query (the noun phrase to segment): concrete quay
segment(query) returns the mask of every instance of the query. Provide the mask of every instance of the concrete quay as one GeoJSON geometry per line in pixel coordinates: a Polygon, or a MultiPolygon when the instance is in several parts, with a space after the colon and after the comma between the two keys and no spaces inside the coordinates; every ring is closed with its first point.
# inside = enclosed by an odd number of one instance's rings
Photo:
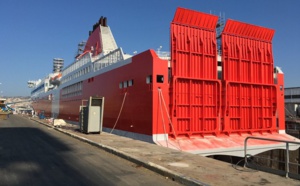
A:
{"type": "Polygon", "coordinates": [[[264,172],[238,166],[238,167],[231,164],[198,155],[188,153],[171,149],[148,143],[132,139],[103,132],[100,134],[85,134],[78,131],[78,126],[69,124],[59,127],[54,127],[52,123],[45,120],[41,120],[37,118],[29,118],[35,121],[46,126],[54,129],[97,147],[142,166],[160,174],[165,177],[181,183],[185,185],[246,185],[276,185],[280,186],[285,185],[300,185],[300,181],[264,172]]]}

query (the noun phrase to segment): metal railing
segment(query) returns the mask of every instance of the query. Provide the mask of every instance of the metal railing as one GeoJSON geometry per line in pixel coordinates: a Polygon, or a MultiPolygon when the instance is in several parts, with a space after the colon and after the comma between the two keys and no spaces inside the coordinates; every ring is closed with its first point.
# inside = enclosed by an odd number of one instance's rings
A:
{"type": "MultiPolygon", "coordinates": [[[[285,140],[281,140],[266,138],[257,137],[249,136],[248,138],[247,136],[244,142],[244,160],[245,162],[244,167],[246,167],[248,163],[247,159],[252,156],[251,154],[247,154],[247,143],[249,139],[261,140],[266,141],[270,141],[284,143],[286,144],[286,149],[285,166],[285,173],[286,177],[289,177],[289,166],[290,162],[289,155],[289,144],[295,144],[300,145],[300,142],[290,141],[285,140]]],[[[299,166],[300,164],[296,164],[299,166]]]]}
{"type": "Polygon", "coordinates": [[[96,61],[94,63],[94,71],[97,71],[112,64],[119,62],[123,60],[124,60],[123,52],[121,48],[117,48],[116,50],[110,52],[106,55],[100,58],[96,61]]]}

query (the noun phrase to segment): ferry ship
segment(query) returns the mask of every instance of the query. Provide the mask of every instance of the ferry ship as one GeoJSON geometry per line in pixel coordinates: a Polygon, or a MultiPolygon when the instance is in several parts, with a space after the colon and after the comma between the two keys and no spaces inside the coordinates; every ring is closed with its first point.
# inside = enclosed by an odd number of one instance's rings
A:
{"type": "MultiPolygon", "coordinates": [[[[178,8],[171,23],[170,36],[170,53],[166,52],[156,51],[150,49],[132,56],[124,53],[122,48],[118,47],[105,17],[101,17],[90,32],[87,41],[79,44],[78,53],[73,63],[63,69],[64,59],[54,58],[54,68],[52,73],[42,80],[28,82],[28,86],[32,88],[32,105],[36,113],[43,112],[46,117],[63,119],[69,122],[79,123],[79,107],[84,105],[91,96],[105,98],[103,118],[103,130],[108,132],[152,143],[163,146],[206,156],[219,154],[224,155],[244,156],[244,141],[246,137],[252,136],[282,140],[296,141],[297,139],[285,134],[284,94],[283,72],[279,68],[274,66],[272,48],[272,41],[274,30],[229,19],[223,26],[221,32],[217,33],[221,25],[217,16],[183,8],[178,8]]],[[[254,154],[272,149],[285,148],[276,142],[251,140],[248,145],[249,151],[254,154]]]]}

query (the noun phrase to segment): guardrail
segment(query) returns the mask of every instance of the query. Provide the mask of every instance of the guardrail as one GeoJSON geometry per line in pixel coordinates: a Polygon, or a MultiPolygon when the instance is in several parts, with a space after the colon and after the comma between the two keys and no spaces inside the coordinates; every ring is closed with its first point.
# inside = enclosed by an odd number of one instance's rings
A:
{"type": "MultiPolygon", "coordinates": [[[[286,144],[286,150],[285,165],[286,171],[285,169],[286,177],[289,177],[289,166],[290,162],[289,157],[289,144],[296,144],[300,145],[300,142],[289,141],[285,140],[281,140],[266,138],[257,137],[249,136],[248,138],[247,136],[244,142],[244,158],[245,162],[244,167],[246,167],[248,163],[247,159],[252,156],[251,154],[247,154],[247,143],[249,139],[261,140],[266,141],[270,141],[284,143],[286,144]]],[[[300,164],[295,164],[299,166],[300,164]]]]}

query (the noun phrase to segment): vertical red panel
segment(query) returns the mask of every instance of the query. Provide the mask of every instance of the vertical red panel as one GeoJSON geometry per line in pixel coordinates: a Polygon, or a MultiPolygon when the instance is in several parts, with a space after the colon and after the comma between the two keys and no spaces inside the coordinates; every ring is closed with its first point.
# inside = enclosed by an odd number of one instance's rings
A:
{"type": "Polygon", "coordinates": [[[190,136],[192,135],[215,134],[219,133],[219,121],[220,99],[220,83],[217,78],[217,52],[215,27],[217,22],[217,16],[202,13],[186,9],[178,8],[171,24],[171,62],[172,70],[171,93],[170,100],[172,121],[174,125],[174,132],[170,127],[170,134],[190,136]]]}
{"type": "MultiPolygon", "coordinates": [[[[173,118],[175,124],[174,128],[177,135],[183,135],[187,136],[209,134],[219,134],[219,110],[220,94],[219,96],[220,85],[218,81],[210,80],[205,80],[185,78],[176,78],[173,89],[173,95],[176,99],[174,104],[174,108],[173,118]]],[[[170,129],[170,134],[175,134],[171,127],[170,129]]]]}
{"type": "Polygon", "coordinates": [[[267,131],[271,132],[276,130],[276,104],[277,100],[276,89],[273,78],[273,68],[272,45],[271,41],[274,34],[273,30],[257,26],[230,20],[228,20],[222,34],[222,48],[223,70],[223,79],[225,80],[223,105],[224,110],[223,114],[224,118],[224,132],[228,133],[239,132],[237,133],[251,132],[263,132],[267,131]]]}
{"type": "Polygon", "coordinates": [[[271,42],[274,34],[274,30],[244,23],[238,22],[239,21],[228,20],[223,31],[222,36],[222,48],[223,56],[222,54],[223,64],[223,79],[229,81],[252,83],[273,84],[273,67],[272,44],[271,42]]]}
{"type": "Polygon", "coordinates": [[[171,24],[171,56],[172,74],[173,76],[194,78],[217,79],[216,41],[216,36],[215,29],[218,18],[215,16],[181,8],[178,8],[171,24]]]}
{"type": "Polygon", "coordinates": [[[271,132],[276,130],[276,108],[275,106],[277,101],[276,98],[276,90],[275,86],[267,85],[260,85],[256,84],[244,83],[227,82],[226,87],[226,95],[224,101],[225,108],[224,117],[224,128],[223,132],[228,133],[240,133],[267,132],[271,132]]]}

